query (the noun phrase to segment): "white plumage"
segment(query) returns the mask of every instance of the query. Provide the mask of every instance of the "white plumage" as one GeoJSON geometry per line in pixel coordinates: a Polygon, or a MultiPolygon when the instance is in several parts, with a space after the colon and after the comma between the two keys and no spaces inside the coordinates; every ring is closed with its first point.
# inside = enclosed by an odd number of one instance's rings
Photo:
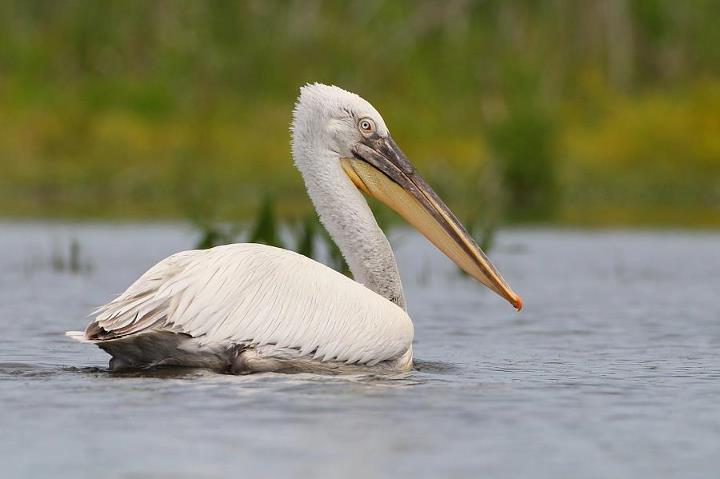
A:
{"type": "Polygon", "coordinates": [[[293,158],[321,220],[347,260],[356,281],[304,256],[274,247],[254,244],[235,244],[204,250],[176,253],[151,268],[118,297],[97,310],[95,320],[82,332],[68,332],[76,340],[94,343],[112,355],[110,365],[113,370],[171,365],[215,368],[232,372],[281,371],[345,372],[368,368],[377,371],[402,371],[412,367],[413,325],[406,312],[403,291],[393,252],[360,191],[374,195],[404,216],[464,269],[519,307],[520,302],[448,209],[417,174],[392,139],[379,113],[366,100],[339,88],[316,84],[303,87],[293,115],[293,158]]]}
{"type": "Polygon", "coordinates": [[[407,351],[413,339],[413,325],[404,310],[343,275],[322,264],[290,251],[258,244],[234,244],[210,249],[181,252],[162,261],[145,273],[119,297],[97,310],[96,325],[107,331],[114,331],[121,336],[160,331],[186,334],[197,339],[196,345],[201,347],[231,344],[251,348],[264,346],[266,355],[274,348],[281,350],[295,350],[298,357],[308,356],[315,360],[374,365],[382,361],[397,359],[407,351]]]}

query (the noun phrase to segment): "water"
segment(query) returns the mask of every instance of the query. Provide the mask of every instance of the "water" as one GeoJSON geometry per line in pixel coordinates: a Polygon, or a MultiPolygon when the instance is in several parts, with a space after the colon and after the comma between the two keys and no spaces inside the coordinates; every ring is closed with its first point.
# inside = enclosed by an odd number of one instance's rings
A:
{"type": "Polygon", "coordinates": [[[417,371],[396,377],[331,377],[269,374],[238,377],[191,370],[144,374],[111,375],[105,371],[107,356],[98,349],[63,338],[64,330],[84,328],[90,310],[118,293],[155,261],[192,245],[194,236],[183,226],[23,224],[0,223],[0,456],[2,477],[107,477],[112,478],[257,476],[369,477],[698,478],[714,477],[720,467],[720,304],[718,300],[720,233],[654,232],[596,232],[511,230],[501,233],[491,256],[526,303],[521,314],[474,282],[459,276],[445,258],[408,230],[393,236],[416,331],[417,371]],[[75,238],[80,243],[79,272],[61,271],[59,257],[75,238]]]}

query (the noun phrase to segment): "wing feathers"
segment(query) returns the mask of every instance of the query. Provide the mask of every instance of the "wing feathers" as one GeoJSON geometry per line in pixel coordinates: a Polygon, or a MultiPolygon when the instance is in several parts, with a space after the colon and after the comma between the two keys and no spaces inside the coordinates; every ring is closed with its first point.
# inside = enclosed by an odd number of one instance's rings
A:
{"type": "Polygon", "coordinates": [[[150,331],[168,331],[188,334],[207,343],[241,344],[299,350],[301,355],[312,355],[315,359],[371,364],[401,356],[411,345],[413,333],[412,323],[404,310],[361,285],[321,264],[292,252],[268,246],[252,244],[234,244],[201,251],[189,251],[176,254],[160,262],[143,275],[120,296],[96,311],[96,320],[86,329],[86,338],[96,340],[110,339],[150,331]]]}

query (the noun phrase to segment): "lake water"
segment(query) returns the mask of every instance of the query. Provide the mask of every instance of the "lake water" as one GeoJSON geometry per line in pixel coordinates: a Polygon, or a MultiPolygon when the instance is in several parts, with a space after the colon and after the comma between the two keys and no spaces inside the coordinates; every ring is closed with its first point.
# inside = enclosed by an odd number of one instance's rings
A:
{"type": "Polygon", "coordinates": [[[62,332],[85,327],[90,310],[119,293],[155,261],[193,245],[194,235],[183,225],[87,225],[0,222],[0,477],[111,478],[288,477],[539,478],[717,478],[720,464],[720,232],[590,232],[551,230],[503,230],[490,256],[526,304],[521,314],[479,285],[457,274],[449,261],[413,233],[403,230],[393,235],[411,316],[415,323],[417,371],[397,377],[333,377],[269,374],[236,377],[196,370],[117,375],[106,373],[107,356],[101,350],[66,339],[62,332]],[[73,239],[79,243],[79,272],[62,271],[61,262],[73,239]]]}

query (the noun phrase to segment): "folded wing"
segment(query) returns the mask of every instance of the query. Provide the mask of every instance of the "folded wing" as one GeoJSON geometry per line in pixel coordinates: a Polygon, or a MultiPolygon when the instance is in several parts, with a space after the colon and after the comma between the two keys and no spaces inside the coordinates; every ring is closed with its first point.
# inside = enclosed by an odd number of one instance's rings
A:
{"type": "Polygon", "coordinates": [[[410,348],[413,335],[412,323],[403,309],[343,275],[315,261],[290,251],[258,244],[234,244],[206,250],[181,252],[161,261],[142,276],[121,295],[96,311],[96,319],[86,328],[85,339],[100,342],[153,332],[169,332],[189,335],[210,346],[226,344],[254,347],[271,345],[280,348],[292,348],[319,361],[337,361],[370,365],[399,357],[410,348]]]}

